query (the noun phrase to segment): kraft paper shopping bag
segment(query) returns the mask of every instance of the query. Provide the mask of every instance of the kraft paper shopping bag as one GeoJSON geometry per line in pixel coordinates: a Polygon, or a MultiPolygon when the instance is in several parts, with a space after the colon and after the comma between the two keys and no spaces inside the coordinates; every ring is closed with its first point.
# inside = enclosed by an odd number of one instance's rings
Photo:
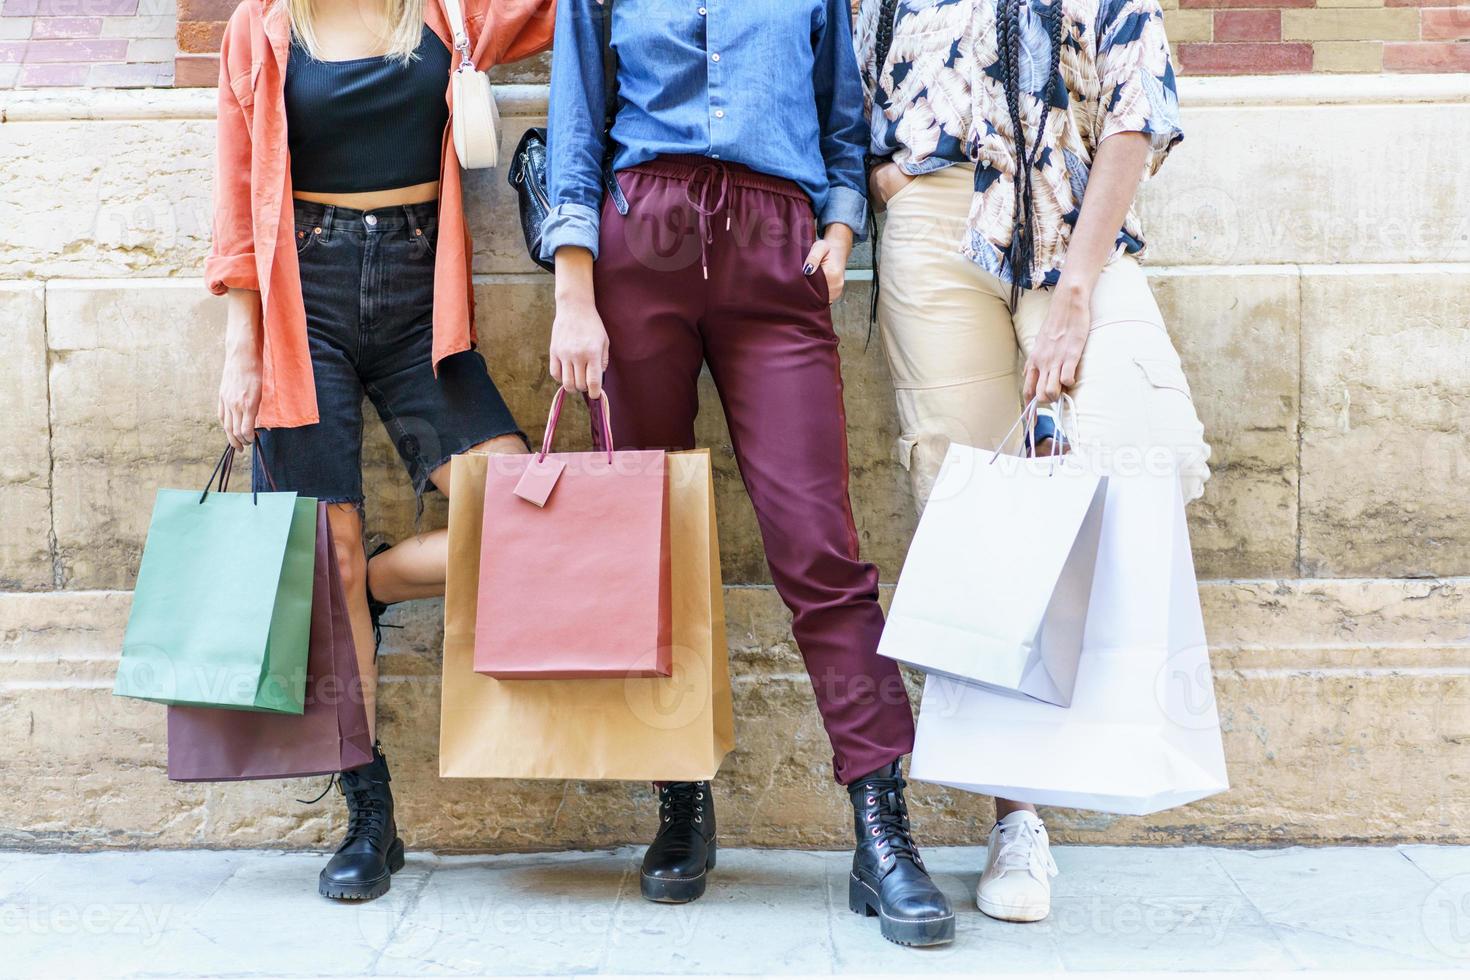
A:
{"type": "Polygon", "coordinates": [[[1225,791],[1228,783],[1202,617],[1177,474],[1110,476],[1075,694],[1069,708],[1016,698],[941,676],[929,676],[925,686],[911,768],[912,778],[1020,801],[1128,814],[1149,814],[1225,791]]]}
{"type": "Polygon", "coordinates": [[[283,492],[225,493],[234,452],[230,448],[215,467],[219,485],[199,491],[162,490],[158,492],[134,592],[114,693],[161,703],[302,714],[309,647],[316,545],[317,500],[283,492]]]}
{"type": "Polygon", "coordinates": [[[667,455],[670,514],[671,610],[671,677],[562,680],[498,680],[473,670],[484,490],[490,456],[471,453],[453,458],[449,512],[449,564],[446,591],[440,753],[440,776],[474,778],[593,779],[691,781],[712,778],[735,742],[710,457],[704,450],[667,455]]]}

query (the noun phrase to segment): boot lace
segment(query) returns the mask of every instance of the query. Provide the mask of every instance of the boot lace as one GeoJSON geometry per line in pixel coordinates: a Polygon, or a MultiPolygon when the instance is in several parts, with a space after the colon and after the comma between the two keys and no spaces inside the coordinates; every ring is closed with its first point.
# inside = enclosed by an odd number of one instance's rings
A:
{"type": "Polygon", "coordinates": [[[312,805],[324,798],[335,787],[344,795],[348,805],[349,822],[342,847],[360,839],[376,839],[386,827],[387,810],[383,800],[376,794],[372,783],[356,784],[350,790],[342,774],[336,774],[329,777],[326,786],[318,796],[310,800],[297,799],[298,804],[312,805]]]}
{"type": "Polygon", "coordinates": [[[868,814],[869,833],[877,839],[877,846],[883,854],[882,864],[888,866],[898,859],[908,859],[922,870],[923,862],[912,836],[908,811],[903,792],[906,783],[901,775],[864,779],[865,800],[870,807],[877,806],[868,814]]]}
{"type": "Polygon", "coordinates": [[[387,812],[383,799],[375,793],[373,786],[369,786],[343,791],[348,801],[349,819],[344,845],[360,839],[376,840],[381,838],[386,828],[387,812]]]}
{"type": "Polygon", "coordinates": [[[305,800],[297,798],[296,802],[305,805],[313,805],[320,801],[335,787],[340,788],[340,775],[334,774],[328,777],[326,785],[321,793],[316,797],[310,800],[305,800]]]}
{"type": "Polygon", "coordinates": [[[675,782],[666,784],[659,789],[661,823],[666,826],[678,820],[684,821],[691,820],[697,824],[702,824],[707,787],[705,782],[675,782]]]}

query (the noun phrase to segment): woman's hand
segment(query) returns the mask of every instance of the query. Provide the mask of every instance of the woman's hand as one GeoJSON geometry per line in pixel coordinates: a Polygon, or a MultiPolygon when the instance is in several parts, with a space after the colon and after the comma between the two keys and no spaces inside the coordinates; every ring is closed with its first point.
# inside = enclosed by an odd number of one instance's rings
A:
{"type": "Polygon", "coordinates": [[[853,246],[854,230],[844,224],[834,223],[826,228],[823,237],[814,243],[804,263],[803,275],[810,276],[820,269],[826,277],[829,290],[829,303],[835,304],[842,296],[845,286],[846,267],[853,246]]]}
{"type": "Polygon", "coordinates": [[[1054,289],[1047,315],[1024,369],[1023,400],[1028,403],[1037,395],[1045,402],[1053,402],[1076,383],[1078,369],[1090,329],[1090,291],[1069,283],[1064,275],[1062,282],[1054,289]]]}
{"type": "Polygon", "coordinates": [[[601,317],[597,310],[593,285],[593,260],[591,252],[584,248],[567,246],[557,250],[556,257],[556,313],[553,325],[550,349],[550,375],[569,392],[585,392],[594,400],[601,398],[603,376],[609,361],[609,340],[601,317]]]}
{"type": "Polygon", "coordinates": [[[896,164],[890,161],[873,168],[869,175],[870,202],[875,212],[882,212],[895,195],[916,178],[908,175],[896,164]]]}
{"type": "Polygon", "coordinates": [[[217,404],[217,414],[227,439],[236,450],[242,450],[254,442],[256,422],[262,393],[262,362],[260,332],[261,311],[260,294],[252,290],[231,289],[228,294],[228,303],[224,365],[217,404]]]}
{"type": "Polygon", "coordinates": [[[1136,132],[1115,133],[1101,142],[1093,160],[1080,214],[1068,245],[1060,282],[1055,288],[1048,314],[1025,367],[1024,396],[1027,402],[1039,392],[1044,400],[1053,401],[1076,383],[1078,368],[1090,327],[1090,298],[1102,271],[1117,244],[1117,236],[1136,193],[1150,148],[1150,137],[1136,132]]]}

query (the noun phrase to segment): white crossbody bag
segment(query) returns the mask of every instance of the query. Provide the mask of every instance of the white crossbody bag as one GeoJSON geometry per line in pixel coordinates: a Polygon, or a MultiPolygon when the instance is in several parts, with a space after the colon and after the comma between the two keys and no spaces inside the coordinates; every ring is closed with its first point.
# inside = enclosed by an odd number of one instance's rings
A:
{"type": "Polygon", "coordinates": [[[476,69],[473,63],[464,14],[459,0],[443,0],[460,60],[451,77],[453,112],[452,125],[455,149],[461,166],[465,169],[494,168],[499,162],[499,116],[492,87],[487,74],[476,69]]]}

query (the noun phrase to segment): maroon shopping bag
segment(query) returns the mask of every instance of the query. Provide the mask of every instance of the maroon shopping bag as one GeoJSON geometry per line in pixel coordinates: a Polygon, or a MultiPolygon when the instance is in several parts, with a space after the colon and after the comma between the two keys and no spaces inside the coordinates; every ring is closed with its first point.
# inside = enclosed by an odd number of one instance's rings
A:
{"type": "Polygon", "coordinates": [[[661,451],[615,451],[606,395],[590,404],[600,436],[597,452],[552,454],[551,447],[566,390],[557,390],[540,453],[528,455],[491,454],[488,459],[483,512],[473,670],[501,680],[666,677],[672,674],[669,502],[666,454],[661,451]]]}
{"type": "Polygon", "coordinates": [[[222,709],[170,706],[168,710],[168,777],[177,781],[226,781],[296,777],[331,774],[372,762],[372,746],[355,647],[325,505],[319,505],[305,704],[303,715],[270,714],[222,709]]]}

